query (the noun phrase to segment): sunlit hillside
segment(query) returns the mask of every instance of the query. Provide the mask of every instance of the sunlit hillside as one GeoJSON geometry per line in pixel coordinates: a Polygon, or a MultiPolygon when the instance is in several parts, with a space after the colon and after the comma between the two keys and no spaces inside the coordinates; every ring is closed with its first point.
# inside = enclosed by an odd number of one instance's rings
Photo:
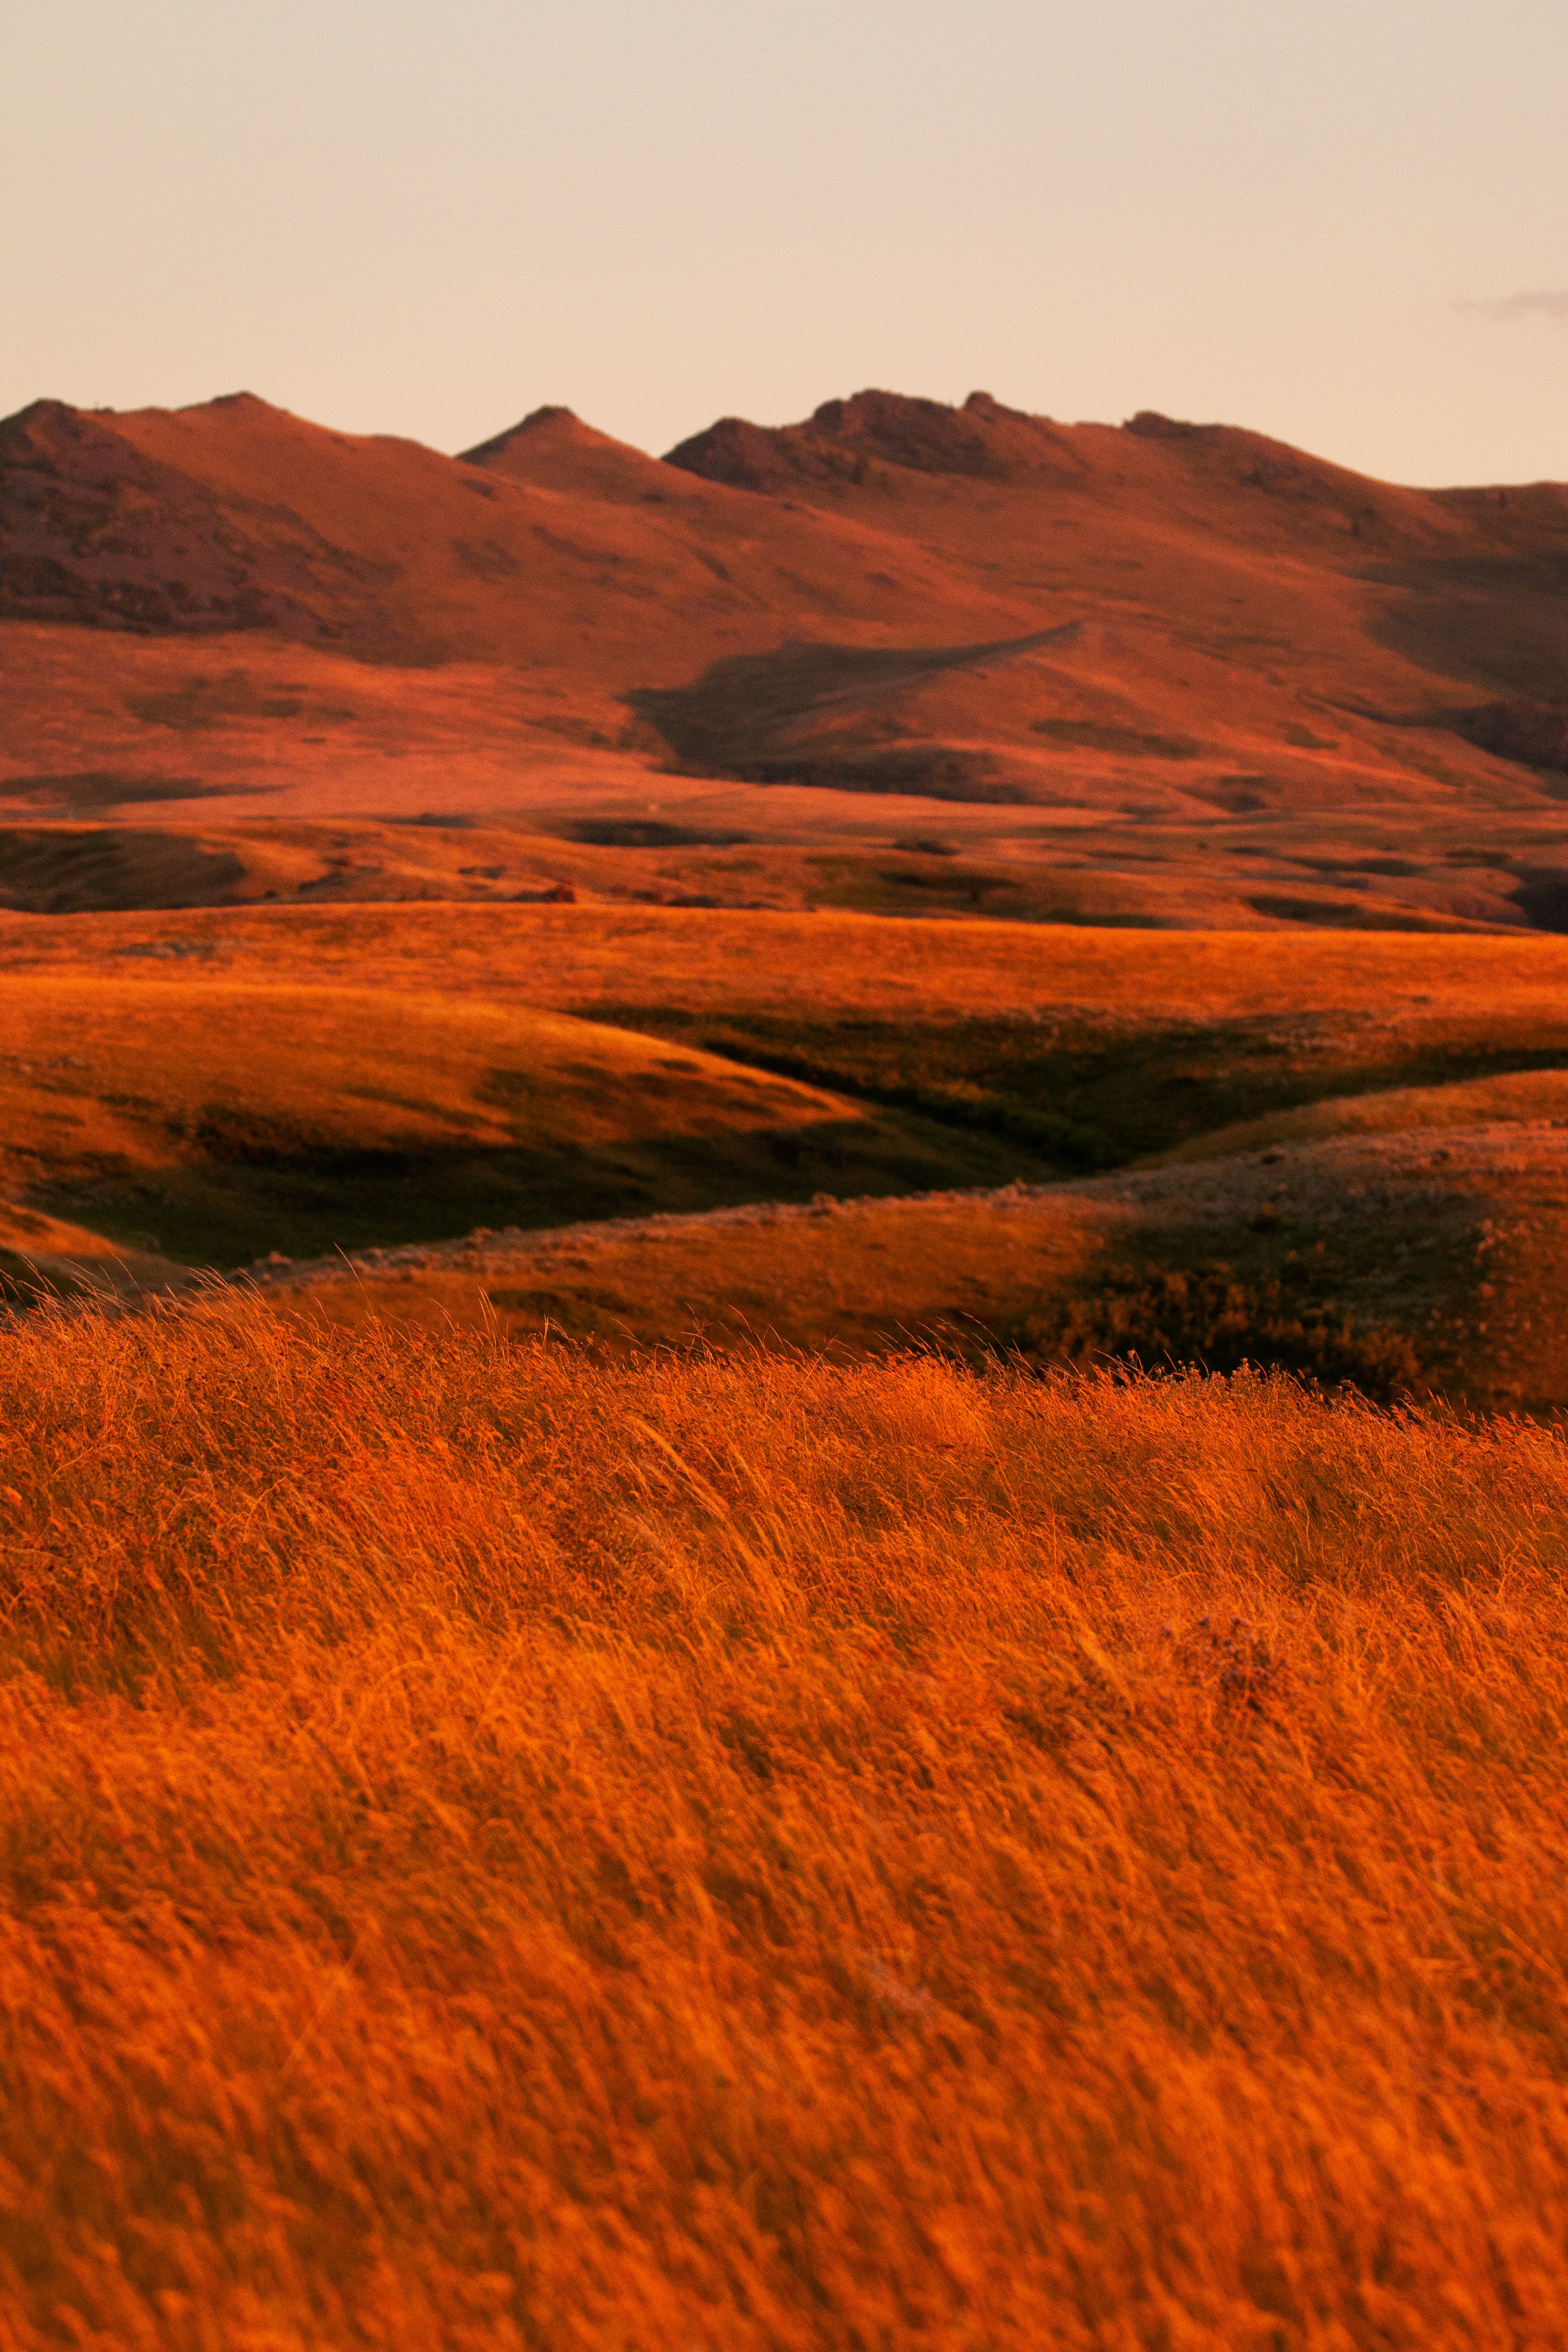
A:
{"type": "Polygon", "coordinates": [[[13,1296],[110,1282],[118,1291],[280,1255],[297,1264],[263,1269],[268,1297],[335,1319],[567,1333],[616,1350],[692,1339],[882,1352],[917,1336],[953,1350],[1076,1360],[1278,1361],[1386,1397],[1433,1392],[1478,1408],[1556,1412],[1568,1404],[1568,1364],[1553,1305],[1568,1275],[1566,955],[1557,941],[1379,936],[1169,935],[668,908],[364,906],[22,919],[0,927],[10,971],[0,997],[0,1078],[11,1215],[47,1222],[3,1237],[13,1296]]]}
{"type": "MultiPolygon", "coordinates": [[[[1568,1348],[1559,1305],[1568,1288],[1568,1137],[1560,1122],[1504,1116],[1463,1127],[1441,1120],[1194,1160],[1179,1158],[1126,1175],[802,1206],[770,1203],[693,1214],[572,1224],[542,1234],[488,1234],[257,1270],[249,1278],[277,1309],[346,1326],[378,1318],[406,1327],[584,1339],[612,1357],[661,1345],[826,1350],[841,1360],[921,1345],[967,1363],[1019,1356],[1033,1363],[1275,1364],[1328,1384],[1348,1381],[1379,1402],[1433,1395],[1469,1409],[1559,1417],[1568,1411],[1568,1348]]],[[[1370,1099],[1405,1108],[1397,1093],[1370,1099]]]]}
{"type": "Polygon", "coordinates": [[[1359,932],[1180,935],[1068,927],[872,920],[847,912],[742,914],[728,910],[595,906],[354,905],[89,914],[53,923],[0,914],[0,944],[9,971],[92,971],[181,982],[200,970],[300,983],[310,980],[488,996],[583,1013],[610,1003],[701,1016],[930,1022],[949,1029],[993,1016],[1073,1032],[1116,1024],[1172,1037],[1201,1031],[1240,1042],[1249,1024],[1301,1022],[1310,1036],[1332,1037],[1337,1059],[1349,1067],[1359,1032],[1371,1066],[1442,1051],[1515,1050],[1533,1033],[1556,1045],[1568,943],[1535,935],[1477,938],[1359,932]]]}
{"type": "Polygon", "coordinates": [[[127,1323],[34,1320],[6,1339],[0,1434],[6,1918],[0,2295],[16,2345],[693,2347],[1384,2345],[1397,2351],[1557,2342],[1568,2294],[1563,1532],[1568,1510],[1561,1444],[1542,1432],[1315,1402],[1289,1383],[981,1379],[920,1360],[855,1370],[796,1362],[618,1368],[461,1338],[317,1337],[268,1320],[166,1315],[127,1323]]]}
{"type": "Polygon", "coordinates": [[[1065,425],[975,394],[960,408],[872,390],[778,430],[726,418],[658,459],[547,407],[455,458],[394,436],[347,436],[242,394],[174,410],[81,411],[45,399],[0,422],[0,905],[221,903],[305,888],[336,897],[516,895],[541,861],[569,879],[583,845],[602,850],[592,881],[614,901],[681,897],[1184,928],[1563,929],[1568,899],[1560,815],[1568,738],[1560,586],[1568,528],[1563,485],[1427,492],[1377,482],[1253,432],[1137,414],[1124,425],[1065,425]],[[519,845],[465,861],[404,854],[389,824],[513,830],[519,845]],[[331,837],[275,851],[276,824],[325,828],[331,837]]]}
{"type": "Polygon", "coordinates": [[[0,981],[0,1176],[33,1206],[96,1228],[119,1244],[191,1263],[227,1267],[278,1248],[289,1255],[460,1234],[476,1225],[531,1224],[759,1198],[807,1199],[826,1181],[854,1192],[902,1192],[1012,1172],[1005,1148],[929,1123],[922,1130],[795,1081],[597,1023],[442,993],[237,983],[195,973],[174,985],[155,979],[11,975],[0,981]]]}

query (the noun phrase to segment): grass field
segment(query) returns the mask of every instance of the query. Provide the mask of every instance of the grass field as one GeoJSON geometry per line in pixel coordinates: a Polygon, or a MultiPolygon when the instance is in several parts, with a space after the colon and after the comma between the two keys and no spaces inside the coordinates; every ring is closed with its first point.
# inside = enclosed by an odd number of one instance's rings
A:
{"type": "MultiPolygon", "coordinates": [[[[58,1219],[120,1247],[195,1265],[362,1254],[354,1284],[310,1288],[312,1315],[591,1337],[610,1348],[736,1338],[878,1353],[919,1334],[954,1348],[1299,1359],[1280,1333],[1303,1323],[1309,1370],[1329,1328],[1389,1334],[1358,1360],[1374,1394],[1433,1391],[1480,1408],[1556,1412],[1568,1403],[1568,1351],[1549,1306],[1568,1278],[1568,1193],[1552,1121],[1568,1111],[1568,946],[1538,939],[1116,933],[695,910],[364,905],[19,919],[2,927],[11,971],[0,993],[0,1084],[13,1213],[58,1219]],[[528,1230],[742,1202],[843,1201],[1055,1180],[1074,1192],[1003,1213],[959,1203],[623,1237],[588,1233],[534,1255],[528,1230]],[[1215,1327],[1183,1307],[1158,1328],[1128,1297],[1169,1275],[1215,1298],[1219,1265],[1242,1297],[1215,1327]],[[1107,1181],[1159,1153],[1192,1172],[1152,1199],[1107,1181]],[[435,1255],[379,1271],[362,1253],[418,1244],[435,1255]],[[439,1246],[478,1228],[514,1239],[456,1255],[439,1246]]],[[[75,1281],[68,1253],[37,1242],[42,1278],[75,1281]]]]}
{"type": "Polygon", "coordinates": [[[179,971],[216,961],[250,977],[299,982],[353,973],[355,985],[481,990],[561,1010],[622,997],[700,1013],[798,1009],[805,1019],[847,1012],[941,1020],[1011,1014],[1051,1004],[1078,1013],[1199,1022],[1352,1013],[1385,1024],[1478,1015],[1509,999],[1524,1013],[1560,996],[1568,965],[1568,942],[1553,937],[1363,933],[1144,932],[956,921],[935,924],[825,910],[817,915],[655,908],[354,903],[323,908],[245,908],[74,915],[54,919],[0,915],[0,940],[12,968],[123,971],[126,955],[153,956],[154,970],[179,971]]]}
{"type": "Polygon", "coordinates": [[[0,980],[0,1168],[30,1205],[89,1226],[126,1247],[226,1268],[276,1249],[291,1255],[458,1234],[477,1225],[535,1224],[761,1198],[806,1199],[827,1184],[847,1192],[905,1192],[961,1181],[1006,1181],[1020,1161],[1002,1142],[876,1111],[715,1057],[530,1008],[423,992],[244,984],[195,976],[180,982],[46,974],[0,980]]]}
{"type": "Polygon", "coordinates": [[[1332,1097],[1464,1080],[1568,1063],[1568,942],[1537,938],[1120,932],[806,915],[562,907],[353,907],[0,920],[0,945],[14,973],[152,980],[185,991],[209,980],[482,999],[585,1016],[784,1072],[837,1093],[1008,1144],[1037,1166],[1110,1166],[1237,1122],[1332,1097]]]}
{"type": "Polygon", "coordinates": [[[759,1209],[487,1238],[265,1273],[266,1294],[279,1309],[347,1326],[379,1318],[405,1327],[587,1339],[612,1355],[653,1346],[784,1347],[872,1356],[918,1341],[969,1361],[1020,1350],[1032,1360],[1282,1363],[1317,1379],[1352,1379],[1371,1396],[1432,1395],[1474,1410],[1559,1417],[1568,1406],[1568,1337],[1556,1306],[1568,1284],[1568,1130],[1522,1112],[1554,1100],[1545,1076],[1464,1087],[1472,1123],[1419,1123],[1426,1097],[1384,1091],[1349,1108],[1384,1112],[1385,1122],[1216,1157],[1172,1156],[1118,1175],[974,1193],[759,1209]]]}
{"type": "Polygon", "coordinates": [[[662,1347],[767,1348],[875,1356],[923,1342],[966,1353],[993,1353],[994,1332],[1045,1295],[1089,1279],[1106,1245],[1135,1225],[1127,1208],[1075,1195],[1003,1194],[938,1194],[686,1218],[580,1226],[435,1251],[414,1249],[266,1276],[267,1296],[280,1309],[349,1327],[377,1320],[437,1333],[452,1328],[587,1341],[612,1357],[662,1347]]]}
{"type": "Polygon", "coordinates": [[[1563,1589],[1568,1390],[1568,945],[1475,937],[1210,938],[657,909],[354,906],[0,922],[1,1286],[111,1287],[129,1315],[75,1301],[9,1319],[0,1351],[0,2347],[554,2352],[902,2352],[903,2346],[1284,2352],[1568,2345],[1563,1589]],[[1330,1382],[1063,1370],[1057,1359],[1272,1356],[1330,1382]],[[277,1255],[247,1290],[204,1291],[191,1266],[277,1255]]]}
{"type": "Polygon", "coordinates": [[[11,2345],[709,2347],[973,2346],[1551,2347],[1568,2305],[1563,1449],[1543,1432],[1315,1402],[1288,1383],[976,1379],[934,1362],[589,1365],[554,1352],[196,1316],[110,1324],[34,1319],[7,1341],[0,1415],[5,1807],[0,2296],[11,2345]]]}

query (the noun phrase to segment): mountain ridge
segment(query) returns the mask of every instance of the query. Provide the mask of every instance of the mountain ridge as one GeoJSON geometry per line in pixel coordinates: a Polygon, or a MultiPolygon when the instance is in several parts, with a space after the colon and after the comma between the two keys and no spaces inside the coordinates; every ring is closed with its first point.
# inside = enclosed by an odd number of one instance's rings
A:
{"type": "MultiPolygon", "coordinates": [[[[646,824],[673,794],[731,840],[785,834],[796,846],[919,826],[921,803],[984,813],[1005,861],[1091,857],[1121,874],[1173,826],[1212,869],[1216,826],[1297,826],[1311,891],[1249,892],[1267,920],[1356,915],[1371,872],[1384,903],[1414,856],[1424,907],[1468,919],[1517,919],[1487,875],[1505,856],[1532,906],[1560,905],[1568,875],[1568,489],[1562,483],[1426,491],[1380,483],[1247,429],[1137,412],[1123,425],[1066,425],[973,393],[958,406],[873,389],[827,402],[795,426],[722,419],[657,458],[548,404],[454,457],[399,436],[339,434],[243,392],[180,410],[83,411],[40,400],[0,424],[0,802],[101,817],[209,796],[227,817],[420,814],[646,824]],[[1413,826],[1479,827],[1452,881],[1432,878],[1413,826]]],[[[1223,873],[1202,904],[1235,902],[1223,873]]]]}

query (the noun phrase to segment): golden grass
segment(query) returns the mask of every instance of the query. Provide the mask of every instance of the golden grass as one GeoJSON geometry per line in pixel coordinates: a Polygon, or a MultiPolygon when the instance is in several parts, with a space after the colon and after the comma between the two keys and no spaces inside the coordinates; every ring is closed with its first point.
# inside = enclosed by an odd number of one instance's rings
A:
{"type": "MultiPolygon", "coordinates": [[[[1193,1272],[1223,1262],[1244,1286],[1284,1285],[1292,1310],[1394,1334],[1415,1346],[1414,1390],[1473,1410],[1560,1417],[1568,1407],[1568,1339],[1552,1307],[1568,1284],[1568,1138],[1533,1113],[1568,1101],[1561,1074],[1546,1072],[1429,1089],[1392,1091],[1320,1106],[1327,1135],[1313,1138],[1307,1119],[1258,1122],[1248,1149],[1226,1157],[1175,1151],[1152,1167],[1037,1190],[846,1202],[835,1212],[770,1211],[619,1227],[602,1224],[300,1269],[264,1295],[278,1310],[347,1326],[379,1318],[405,1327],[589,1338],[610,1352],[708,1339],[876,1356],[922,1340],[963,1360],[1086,1330],[1078,1311],[1110,1284],[1122,1297],[1135,1270],[1155,1265],[1193,1272]],[[1489,1122],[1447,1124],[1450,1096],[1489,1122]]],[[[1171,1328],[1163,1344],[1203,1360],[1207,1343],[1171,1328]]],[[[1147,1326],[1134,1343],[1148,1362],[1164,1360],[1147,1326]]],[[[1268,1332],[1256,1328],[1246,1345],[1267,1358],[1268,1332]]]]}
{"type": "MultiPolygon", "coordinates": [[[[1537,934],[1500,937],[1331,932],[1159,932],[961,921],[937,923],[839,912],[802,913],[590,907],[353,904],[321,909],[228,908],[182,912],[0,918],[0,943],[10,969],[66,968],[121,973],[127,946],[206,946],[237,978],[476,992],[567,1011],[608,999],[706,1012],[776,1008],[807,1018],[845,1009],[888,1017],[951,1017],[1064,1009],[1137,1021],[1220,1021],[1284,1013],[1348,1015],[1365,1028],[1403,1025],[1414,1034],[1452,1020],[1545,1019],[1568,1029],[1568,941],[1537,934]]],[[[183,981],[188,969],[177,955],[151,969],[183,981]]]]}
{"type": "MultiPolygon", "coordinates": [[[[154,1032],[216,990],[258,987],[304,992],[351,989],[363,1007],[354,1049],[377,1068],[400,1055],[402,1007],[410,1006],[415,1033],[437,1020],[461,1026],[470,1007],[581,1014],[690,1049],[772,1062],[833,1091],[916,1113],[930,1173],[906,1169],[901,1190],[1009,1180],[1079,1148],[1104,1165],[1315,1098],[1482,1077],[1568,1055],[1568,943],[1557,940],[1122,932],[801,915],[542,907],[354,907],[0,920],[22,1014],[45,982],[102,983],[154,1032]],[[369,1004],[395,1007],[379,1030],[369,1004]]],[[[803,1192],[876,1190],[820,1172],[803,1192]]],[[[787,1195],[777,1180],[708,1198],[787,1195]]],[[[515,1223],[479,1208],[465,1223],[515,1223]]],[[[645,1206],[704,1206],[696,1199],[647,1200],[645,1206]]],[[[332,1233],[331,1242],[395,1238],[332,1233]]],[[[466,1225],[425,1225],[426,1236],[466,1225]]]]}
{"type": "Polygon", "coordinates": [[[1350,1097],[1334,1097],[1220,1129],[1175,1148],[1163,1156],[1173,1162],[1218,1159],[1278,1144],[1311,1142],[1339,1136],[1395,1134],[1430,1128],[1468,1129],[1499,1122],[1568,1124],[1568,1070],[1517,1072],[1483,1079],[1452,1081],[1440,1087],[1394,1088],[1350,1097]]]}
{"type": "Polygon", "coordinates": [[[267,1294],[277,1306],[345,1326],[376,1319],[437,1331],[457,1328],[530,1339],[551,1328],[558,1337],[591,1338],[611,1349],[687,1345],[697,1339],[817,1350],[886,1353],[940,1334],[961,1349],[984,1325],[1015,1318],[1089,1271],[1107,1240],[1121,1237],[1132,1221],[1127,1211],[1069,1194],[1021,1199],[942,1195],[854,1202],[838,1211],[753,1223],[694,1219],[626,1230],[583,1226],[498,1251],[452,1253],[416,1265],[363,1264],[320,1286],[267,1294]]]}
{"type": "MultiPolygon", "coordinates": [[[[1048,1171],[1052,1146],[1031,1138],[1058,1111],[1111,1158],[1303,1091],[1331,1094],[1568,1051],[1568,971],[1560,942],[1005,930],[993,925],[569,908],[357,907],[0,920],[11,968],[0,990],[0,1179],[30,1206],[160,1257],[230,1266],[277,1248],[291,1255],[749,1199],[948,1189],[1048,1171]],[[814,1089],[702,1051],[710,1015],[723,1052],[771,1054],[823,1082],[814,1089]]],[[[891,1307],[905,1323],[931,1311],[918,1280],[891,1307]]]]}
{"type": "Polygon", "coordinates": [[[704,1053],[527,1006],[422,991],[285,986],[193,976],[180,983],[55,971],[0,978],[0,1177],[38,1206],[105,1231],[123,1244],[193,1263],[232,1266],[272,1247],[311,1256],[344,1245],[451,1237],[479,1225],[532,1224],[810,1192],[837,1174],[845,1190],[900,1191],[1011,1173],[1016,1158],[936,1131],[933,1144],[820,1090],[704,1053]]]}
{"type": "Polygon", "coordinates": [[[726,1132],[858,1117],[856,1109],[817,1091],[604,1026],[527,1009],[407,992],[391,1013],[382,991],[283,988],[192,979],[175,992],[156,982],[42,975],[0,979],[0,1116],[12,1146],[26,1133],[28,1159],[57,1166],[107,1159],[151,1168],[201,1150],[203,1121],[233,1118],[258,1141],[298,1138],[342,1150],[510,1144],[519,1117],[540,1145],[616,1146],[654,1135],[726,1132]]]}
{"type": "Polygon", "coordinates": [[[533,1349],[192,1315],[33,1323],[6,1334],[0,1479],[5,1594],[0,2302],[6,2346],[746,2347],[1552,2346],[1568,2304],[1568,1879],[1563,1827],[1568,1459],[1542,1431],[1326,1406],[1283,1384],[979,1381],[923,1359],[847,1371],[804,1360],[647,1363],[610,1373],[533,1349]]]}

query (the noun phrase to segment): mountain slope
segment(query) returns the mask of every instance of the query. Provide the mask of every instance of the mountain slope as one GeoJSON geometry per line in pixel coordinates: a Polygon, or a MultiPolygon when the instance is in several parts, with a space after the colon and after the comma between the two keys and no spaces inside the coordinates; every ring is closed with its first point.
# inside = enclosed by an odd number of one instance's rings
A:
{"type": "MultiPolygon", "coordinates": [[[[177,412],[84,413],[43,401],[0,425],[0,792],[20,816],[195,823],[188,803],[211,801],[223,822],[360,816],[525,823],[549,833],[670,822],[687,838],[839,853],[866,866],[820,887],[881,905],[888,850],[962,854],[1079,917],[1160,921],[1555,924],[1568,919],[1568,492],[1562,487],[1429,492],[1383,486],[1246,431],[1138,415],[1126,426],[1061,425],[973,394],[962,407],[866,392],[782,429],[724,419],[659,461],[547,407],[456,459],[394,437],[342,436],[241,394],[177,412]]],[[[647,895],[634,843],[611,894],[647,895]]]]}
{"type": "Polygon", "coordinates": [[[726,642],[771,642],[782,615],[794,625],[917,627],[937,612],[958,629],[1012,610],[914,551],[899,551],[904,579],[870,574],[889,551],[862,525],[813,513],[762,515],[752,503],[640,460],[668,492],[638,504],[528,478],[516,463],[454,460],[405,440],[332,434],[244,394],[180,411],[89,415],[44,401],[0,425],[0,616],[160,634],[263,628],[393,663],[474,658],[532,665],[545,660],[599,676],[679,668],[726,642]],[[745,558],[738,577],[713,552],[727,541],[745,558]]]}
{"type": "MultiPolygon", "coordinates": [[[[1480,690],[1568,705],[1568,488],[1431,492],[1385,486],[1236,427],[1183,425],[1145,412],[1122,427],[1056,425],[973,394],[960,410],[873,391],[824,404],[805,425],[765,430],[730,418],[668,453],[673,467],[768,499],[804,502],[916,541],[1021,595],[1057,596],[1116,633],[1084,686],[1113,726],[1107,673],[1202,737],[1224,716],[1257,719],[1291,699],[1338,727],[1373,719],[1451,729],[1480,690]]],[[[1478,738],[1506,753],[1509,721],[1498,712],[1478,738]]]]}

